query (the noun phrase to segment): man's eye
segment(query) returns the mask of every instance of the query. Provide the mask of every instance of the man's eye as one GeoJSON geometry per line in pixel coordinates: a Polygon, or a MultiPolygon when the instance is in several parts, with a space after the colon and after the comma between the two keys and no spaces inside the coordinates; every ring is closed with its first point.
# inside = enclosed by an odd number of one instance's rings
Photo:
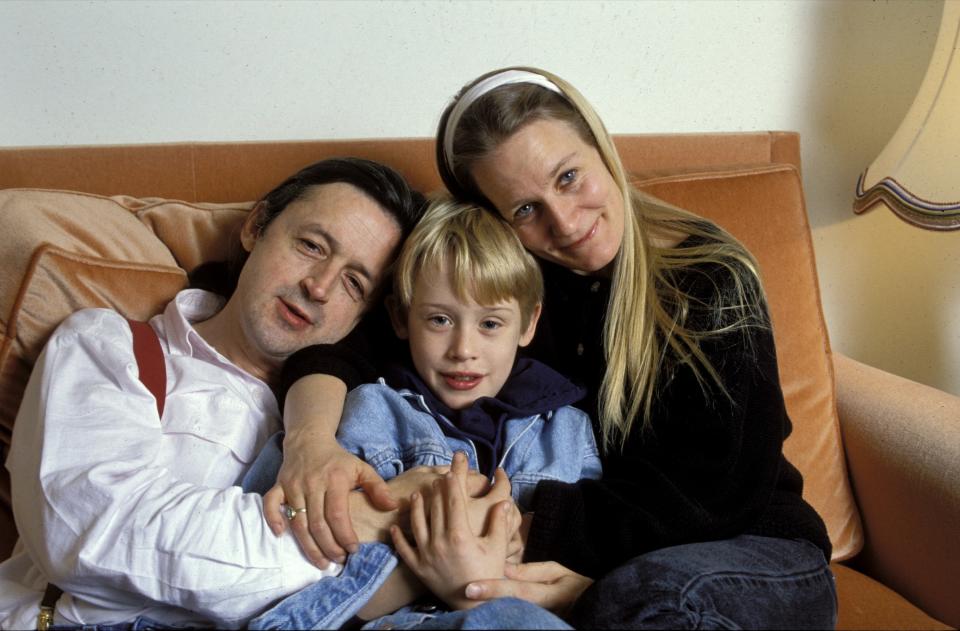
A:
{"type": "Polygon", "coordinates": [[[362,282],[354,276],[347,276],[346,280],[349,293],[359,300],[363,300],[366,295],[366,290],[362,282]]]}
{"type": "Polygon", "coordinates": [[[323,255],[324,251],[322,247],[317,243],[308,239],[300,239],[300,246],[306,251],[311,254],[323,255]]]}

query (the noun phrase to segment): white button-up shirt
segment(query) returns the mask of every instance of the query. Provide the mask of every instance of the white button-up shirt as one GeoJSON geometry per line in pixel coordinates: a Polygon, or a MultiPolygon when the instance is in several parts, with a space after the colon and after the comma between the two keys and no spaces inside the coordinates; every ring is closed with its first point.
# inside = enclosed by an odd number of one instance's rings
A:
{"type": "Polygon", "coordinates": [[[276,600],[342,568],[334,564],[324,572],[307,561],[290,531],[276,538],[264,522],[261,496],[242,492],[237,484],[267,438],[282,425],[277,400],[267,384],[238,368],[203,340],[190,323],[209,319],[223,305],[220,297],[198,290],[184,290],[152,322],[165,352],[167,392],[163,421],[158,417],[155,400],[139,379],[129,325],[117,312],[93,308],[73,314],[56,330],[36,364],[19,410],[7,465],[12,477],[12,498],[20,539],[11,558],[0,566],[0,628],[33,628],[40,598],[48,580],[66,591],[57,604],[56,623],[78,624],[129,621],[142,615],[164,622],[211,622],[221,627],[239,627],[276,600]]]}

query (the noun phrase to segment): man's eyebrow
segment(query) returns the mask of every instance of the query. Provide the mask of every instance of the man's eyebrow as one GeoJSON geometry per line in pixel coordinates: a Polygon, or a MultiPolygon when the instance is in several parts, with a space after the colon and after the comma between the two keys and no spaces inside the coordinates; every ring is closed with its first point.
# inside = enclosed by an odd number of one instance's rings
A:
{"type": "MultiPolygon", "coordinates": [[[[329,232],[321,224],[308,224],[303,228],[308,232],[318,234],[326,241],[332,252],[339,253],[343,252],[342,245],[336,237],[329,232]]],[[[352,268],[372,283],[374,275],[360,260],[350,259],[348,263],[348,267],[352,268]]]]}

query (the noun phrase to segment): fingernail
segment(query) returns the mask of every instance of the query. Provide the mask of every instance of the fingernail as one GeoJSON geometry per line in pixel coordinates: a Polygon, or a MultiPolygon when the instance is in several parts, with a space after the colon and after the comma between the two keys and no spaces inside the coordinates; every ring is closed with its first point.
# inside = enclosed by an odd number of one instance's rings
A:
{"type": "Polygon", "coordinates": [[[359,549],[359,544],[352,544],[347,546],[347,551],[349,554],[353,554],[357,552],[359,549]]]}
{"type": "Polygon", "coordinates": [[[334,559],[335,562],[342,565],[346,562],[346,557],[344,556],[339,556],[334,559]]]}
{"type": "Polygon", "coordinates": [[[481,597],[484,591],[482,586],[472,583],[467,585],[465,592],[466,597],[471,598],[477,598],[481,597]]]}

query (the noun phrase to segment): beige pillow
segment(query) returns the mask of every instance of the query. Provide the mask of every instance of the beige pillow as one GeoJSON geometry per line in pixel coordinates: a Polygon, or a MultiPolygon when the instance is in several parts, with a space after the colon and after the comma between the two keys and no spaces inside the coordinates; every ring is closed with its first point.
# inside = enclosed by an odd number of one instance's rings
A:
{"type": "Polygon", "coordinates": [[[21,189],[0,190],[0,215],[4,227],[0,243],[0,440],[9,444],[12,426],[30,370],[51,331],[70,313],[84,307],[111,307],[132,318],[146,319],[158,312],[186,283],[186,272],[203,261],[224,259],[240,223],[253,203],[223,204],[194,204],[168,200],[107,197],[75,192],[21,189]]]}

